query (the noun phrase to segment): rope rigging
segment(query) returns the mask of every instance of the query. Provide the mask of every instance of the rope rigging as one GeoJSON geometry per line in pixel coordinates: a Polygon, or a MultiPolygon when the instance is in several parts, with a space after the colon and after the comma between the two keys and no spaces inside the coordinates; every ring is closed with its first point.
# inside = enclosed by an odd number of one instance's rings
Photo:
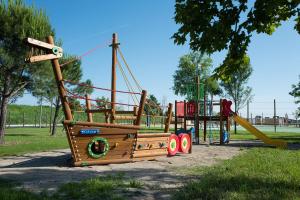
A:
{"type": "Polygon", "coordinates": [[[113,90],[105,88],[98,87],[86,84],[87,83],[82,83],[69,80],[65,79],[62,81],[67,82],[71,84],[76,85],[77,85],[90,88],[101,90],[110,91],[116,92],[120,93],[131,94],[141,95],[141,93],[135,92],[125,91],[117,90],[113,90]]]}
{"type": "Polygon", "coordinates": [[[110,40],[107,41],[98,45],[91,49],[79,56],[73,59],[62,64],[60,64],[60,67],[64,67],[63,66],[74,62],[78,60],[80,60],[84,57],[92,53],[98,49],[106,47],[110,44],[110,40]]]}
{"type": "MultiPolygon", "coordinates": [[[[90,101],[99,102],[107,104],[111,104],[113,102],[108,102],[104,100],[98,99],[87,98],[84,96],[78,95],[66,89],[64,90],[72,96],[67,96],[68,98],[75,99],[90,100],[90,101]]],[[[138,107],[137,105],[129,104],[115,102],[112,104],[120,105],[129,106],[138,107]]]]}
{"type": "MultiPolygon", "coordinates": [[[[132,71],[130,67],[126,61],[124,56],[119,46],[116,48],[120,56],[131,78],[134,82],[134,87],[131,83],[126,75],[125,71],[121,64],[121,63],[117,58],[117,65],[119,68],[126,85],[128,91],[114,90],[89,85],[85,83],[82,83],[69,80],[65,79],[63,81],[70,84],[75,85],[101,90],[121,93],[130,94],[134,104],[137,104],[135,105],[131,104],[119,103],[114,103],[120,105],[133,106],[137,106],[139,101],[137,95],[141,95],[142,88],[135,76],[134,76],[132,71]],[[139,91],[135,93],[134,89],[135,88],[139,91]]],[[[69,61],[66,62],[60,65],[62,67],[65,65],[72,63],[78,60],[80,60],[84,57],[92,53],[98,49],[108,46],[111,42],[110,40],[107,41],[98,45],[84,53],[78,57],[69,61]]],[[[146,104],[151,112],[152,113],[156,113],[152,111],[155,109],[159,111],[161,111],[168,106],[160,106],[150,99],[150,96],[147,95],[147,99],[146,104]]],[[[98,99],[86,99],[86,97],[75,94],[69,91],[67,91],[67,92],[72,95],[68,97],[70,98],[77,99],[82,99],[94,101],[98,102],[102,102],[106,104],[109,104],[113,102],[110,102],[102,101],[98,99]]]]}

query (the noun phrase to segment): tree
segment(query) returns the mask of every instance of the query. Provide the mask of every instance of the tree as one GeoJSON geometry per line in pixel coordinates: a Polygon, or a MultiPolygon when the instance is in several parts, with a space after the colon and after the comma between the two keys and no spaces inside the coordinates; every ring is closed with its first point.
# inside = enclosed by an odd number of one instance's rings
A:
{"type": "Polygon", "coordinates": [[[149,98],[146,99],[146,103],[144,107],[144,112],[149,115],[160,115],[162,112],[162,108],[161,110],[160,104],[157,99],[153,94],[149,95],[149,98]]]}
{"type": "Polygon", "coordinates": [[[102,108],[109,109],[110,107],[110,103],[108,102],[110,102],[109,98],[108,98],[104,96],[103,95],[100,99],[98,96],[96,104],[98,108],[102,108]]]}
{"type": "MultiPolygon", "coordinates": [[[[295,102],[296,104],[300,104],[300,77],[299,75],[299,80],[298,84],[293,84],[292,86],[292,90],[289,94],[295,98],[295,102]]],[[[300,106],[299,106],[297,111],[295,111],[295,116],[296,114],[299,118],[300,116],[300,106]]]]}
{"type": "Polygon", "coordinates": [[[176,95],[186,96],[187,95],[189,91],[188,86],[190,85],[194,85],[196,82],[196,77],[199,73],[201,79],[203,80],[208,68],[212,65],[212,59],[199,52],[192,52],[186,55],[185,55],[180,58],[178,68],[173,76],[173,79],[174,85],[172,89],[176,95]]]}
{"type": "Polygon", "coordinates": [[[215,71],[214,77],[221,77],[224,79],[237,69],[242,66],[244,56],[246,55],[253,33],[264,33],[271,35],[281,24],[281,22],[289,20],[292,17],[296,17],[294,28],[300,33],[300,13],[298,0],[274,1],[256,0],[253,2],[245,0],[196,0],[176,0],[175,9],[175,22],[180,25],[179,29],[172,37],[175,43],[180,45],[186,43],[188,38],[191,50],[205,52],[209,54],[218,51],[227,50],[227,55],[223,62],[215,71]]]}
{"type": "Polygon", "coordinates": [[[42,69],[43,64],[39,63],[30,66],[24,63],[24,59],[29,51],[29,49],[22,40],[26,37],[32,37],[41,40],[46,36],[55,34],[51,27],[49,20],[43,11],[35,9],[33,6],[29,7],[25,6],[22,0],[9,0],[7,1],[1,0],[0,5],[0,80],[0,97],[1,101],[0,110],[0,144],[4,143],[5,128],[6,120],[7,108],[10,101],[22,95],[26,89],[30,90],[32,77],[39,71],[42,69]]]}
{"type": "MultiPolygon", "coordinates": [[[[234,108],[235,113],[238,113],[239,110],[245,106],[248,101],[251,101],[252,97],[253,97],[252,92],[252,88],[246,85],[253,70],[250,64],[250,60],[249,57],[244,57],[243,62],[239,68],[235,71],[231,73],[231,75],[226,79],[221,81],[220,85],[223,87],[226,92],[226,94],[229,98],[233,100],[234,108]]],[[[236,122],[235,124],[235,134],[236,132],[236,122]]]]}
{"type": "Polygon", "coordinates": [[[207,92],[211,94],[212,95],[217,95],[221,93],[221,90],[218,83],[215,79],[210,78],[210,69],[212,66],[212,60],[206,55],[199,52],[193,52],[188,54],[181,57],[179,63],[178,68],[173,76],[173,81],[174,83],[173,90],[176,95],[188,96],[187,95],[189,92],[188,86],[195,85],[196,81],[195,77],[196,78],[198,74],[200,75],[200,79],[204,84],[205,82],[207,92]]]}
{"type": "Polygon", "coordinates": [[[87,81],[82,82],[82,84],[77,86],[73,91],[78,94],[83,95],[89,95],[93,93],[94,89],[92,87],[93,85],[91,80],[89,79],[85,80],[87,81]]]}
{"type": "Polygon", "coordinates": [[[210,94],[211,101],[213,101],[213,96],[217,95],[221,95],[223,92],[218,81],[210,76],[206,80],[206,89],[208,93],[209,94],[210,94]]]}

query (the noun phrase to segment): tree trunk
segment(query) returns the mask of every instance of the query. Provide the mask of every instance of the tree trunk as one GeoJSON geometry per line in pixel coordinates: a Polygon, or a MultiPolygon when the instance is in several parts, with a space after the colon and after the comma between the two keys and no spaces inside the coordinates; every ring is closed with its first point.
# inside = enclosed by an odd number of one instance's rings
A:
{"type": "Polygon", "coordinates": [[[7,111],[8,101],[8,97],[2,97],[1,105],[0,110],[0,144],[4,144],[5,142],[5,138],[4,140],[5,133],[6,119],[7,111]]]}
{"type": "Polygon", "coordinates": [[[55,108],[55,112],[53,118],[52,131],[51,135],[54,136],[56,133],[57,117],[58,118],[60,107],[60,99],[58,96],[56,99],[55,108]]]}

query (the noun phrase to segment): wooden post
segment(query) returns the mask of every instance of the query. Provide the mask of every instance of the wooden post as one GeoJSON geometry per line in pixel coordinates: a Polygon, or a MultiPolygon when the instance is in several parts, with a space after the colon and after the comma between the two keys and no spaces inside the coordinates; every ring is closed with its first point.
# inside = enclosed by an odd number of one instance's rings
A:
{"type": "MultiPolygon", "coordinates": [[[[87,111],[91,110],[91,108],[90,95],[86,94],[85,96],[86,100],[86,109],[87,111]]],[[[89,112],[87,112],[87,121],[89,122],[93,122],[93,114],[89,112]]]]}
{"type": "Polygon", "coordinates": [[[199,94],[200,88],[200,77],[201,76],[197,75],[196,80],[196,91],[195,108],[195,114],[194,118],[195,116],[194,122],[195,120],[195,129],[196,143],[199,144],[200,142],[200,129],[199,125],[200,123],[199,116],[201,113],[200,114],[201,108],[200,104],[201,104],[199,100],[200,100],[200,92],[199,94]]]}
{"type": "Polygon", "coordinates": [[[165,127],[164,132],[167,133],[169,132],[171,120],[172,120],[172,105],[173,104],[169,103],[167,114],[167,117],[165,123],[165,127]]]}
{"type": "Polygon", "coordinates": [[[187,115],[187,104],[185,99],[184,101],[184,130],[187,130],[187,121],[186,123],[187,119],[186,121],[187,115]]]}
{"type": "MultiPolygon", "coordinates": [[[[135,106],[133,108],[133,115],[136,116],[138,115],[138,108],[139,107],[135,106]]],[[[133,120],[133,125],[136,124],[136,120],[133,120]]]]}
{"type": "Polygon", "coordinates": [[[140,125],[141,121],[141,118],[143,113],[146,100],[147,92],[148,91],[144,90],[143,89],[142,94],[139,106],[138,113],[135,125],[140,125]]]}
{"type": "Polygon", "coordinates": [[[195,131],[196,139],[196,143],[199,144],[200,144],[200,117],[199,119],[200,115],[199,117],[200,113],[198,112],[200,112],[199,108],[201,107],[199,106],[200,104],[198,100],[196,100],[196,109],[195,116],[196,114],[195,119],[196,129],[195,127],[196,133],[195,131]]]}
{"type": "Polygon", "coordinates": [[[110,122],[113,123],[114,123],[115,120],[114,120],[116,108],[115,109],[116,95],[116,73],[117,55],[117,49],[118,45],[117,40],[117,34],[115,33],[113,33],[112,40],[112,71],[111,88],[111,111],[110,122]]]}
{"type": "Polygon", "coordinates": [[[178,121],[177,116],[177,100],[175,100],[175,109],[174,107],[175,113],[175,134],[177,131],[177,127],[178,129],[177,125],[178,121]]]}
{"type": "Polygon", "coordinates": [[[220,99],[220,144],[224,144],[223,141],[223,110],[222,105],[223,99],[220,99]]]}
{"type": "MultiPolygon", "coordinates": [[[[64,86],[62,74],[60,66],[58,59],[52,59],[51,61],[56,81],[58,86],[58,90],[62,104],[63,111],[65,116],[66,120],[73,120],[73,118],[69,104],[67,100],[67,97],[66,92],[64,86]]],[[[50,44],[54,45],[54,41],[52,36],[49,36],[47,39],[49,44],[50,44]]]]}

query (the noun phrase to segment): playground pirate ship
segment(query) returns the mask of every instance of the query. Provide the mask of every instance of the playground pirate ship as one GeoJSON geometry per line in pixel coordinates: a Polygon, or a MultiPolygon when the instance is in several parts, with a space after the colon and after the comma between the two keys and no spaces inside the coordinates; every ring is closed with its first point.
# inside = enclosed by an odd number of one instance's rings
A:
{"type": "Polygon", "coordinates": [[[152,159],[156,156],[167,155],[170,135],[169,131],[172,115],[172,104],[169,104],[165,121],[164,133],[138,133],[139,130],[146,101],[147,92],[143,89],[141,93],[134,93],[140,96],[139,105],[133,107],[132,111],[120,111],[116,110],[116,92],[130,93],[127,91],[120,91],[116,90],[116,72],[118,43],[116,34],[113,34],[111,48],[112,46],[112,74],[111,89],[106,89],[111,91],[111,97],[110,108],[98,109],[92,109],[91,104],[91,98],[86,95],[84,99],[86,102],[86,107],[85,111],[87,116],[87,121],[76,121],[70,105],[70,98],[79,98],[83,99],[83,97],[70,93],[65,86],[66,81],[63,77],[59,60],[63,54],[63,48],[54,45],[54,40],[50,35],[47,39],[47,43],[30,38],[26,38],[26,42],[33,47],[47,52],[49,54],[33,56],[27,59],[28,62],[34,62],[51,60],[54,74],[56,81],[65,119],[63,122],[71,151],[74,166],[131,162],[141,160],[148,160],[152,159]],[[105,123],[93,122],[93,113],[103,113],[106,118],[105,123]],[[116,123],[122,119],[132,120],[132,124],[126,124],[116,123]]]}

